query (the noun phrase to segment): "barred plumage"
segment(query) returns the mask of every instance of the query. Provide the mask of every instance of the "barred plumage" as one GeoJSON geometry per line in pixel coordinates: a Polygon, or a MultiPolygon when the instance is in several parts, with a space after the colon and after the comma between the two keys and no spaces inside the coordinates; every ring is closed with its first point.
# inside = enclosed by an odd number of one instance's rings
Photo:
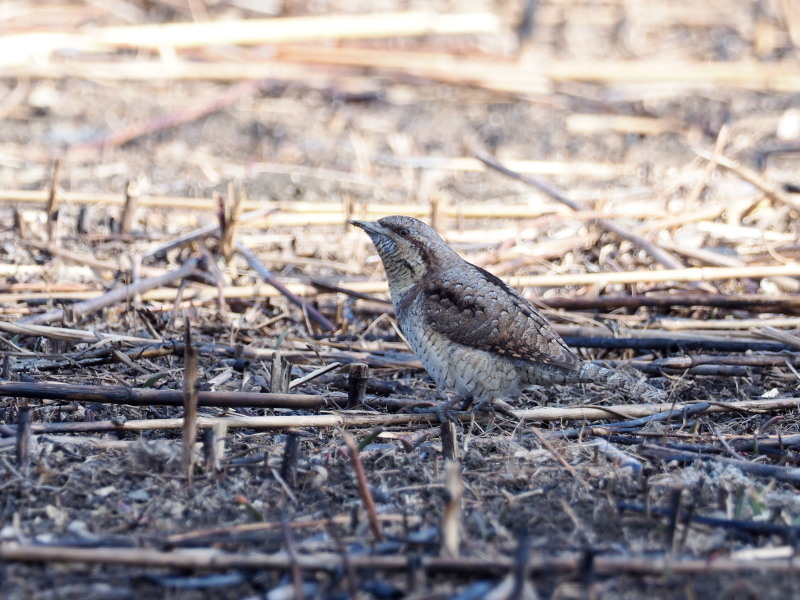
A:
{"type": "Polygon", "coordinates": [[[530,385],[566,384],[596,382],[648,403],[663,402],[667,397],[667,393],[618,371],[609,370],[585,361],[573,353],[534,306],[497,277],[463,259],[445,243],[431,227],[416,219],[404,216],[389,216],[375,222],[350,221],[370,236],[383,262],[398,323],[412,349],[437,385],[445,391],[454,390],[459,396],[485,402],[500,397],[512,397],[530,385]]]}

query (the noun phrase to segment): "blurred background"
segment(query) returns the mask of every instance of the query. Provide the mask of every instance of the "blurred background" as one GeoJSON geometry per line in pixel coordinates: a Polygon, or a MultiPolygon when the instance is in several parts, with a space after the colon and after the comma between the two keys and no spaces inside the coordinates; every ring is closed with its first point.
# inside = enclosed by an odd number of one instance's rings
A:
{"type": "MultiPolygon", "coordinates": [[[[407,2],[270,2],[191,0],[116,1],[112,2],[4,2],[0,12],[0,187],[38,191],[48,186],[55,158],[62,160],[58,186],[66,192],[122,193],[130,181],[141,194],[203,198],[235,181],[252,200],[373,203],[444,202],[456,207],[487,202],[549,202],[540,193],[486,171],[471,156],[481,151],[505,160],[532,161],[516,169],[547,176],[585,202],[656,199],[679,211],[683,197],[702,177],[704,162],[691,148],[712,149],[723,124],[730,126],[722,151],[784,182],[797,165],[794,155],[762,156],[800,138],[800,115],[792,108],[800,81],[795,43],[800,35],[800,7],[792,1],[690,1],[594,0],[407,2]]],[[[752,200],[753,189],[733,181],[725,187],[716,173],[711,188],[727,201],[752,200]]]]}

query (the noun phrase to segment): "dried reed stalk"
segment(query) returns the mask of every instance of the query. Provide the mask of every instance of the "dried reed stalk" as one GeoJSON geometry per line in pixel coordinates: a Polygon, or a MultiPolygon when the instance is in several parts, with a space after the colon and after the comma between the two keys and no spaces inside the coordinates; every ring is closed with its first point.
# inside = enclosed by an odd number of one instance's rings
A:
{"type": "MultiPolygon", "coordinates": [[[[197,268],[199,263],[197,259],[190,259],[175,270],[153,278],[139,280],[129,285],[119,286],[111,291],[76,304],[71,307],[71,314],[77,319],[88,315],[120,302],[132,299],[136,295],[144,292],[190,276],[197,268]]],[[[62,308],[58,308],[47,312],[25,318],[20,323],[27,324],[44,324],[62,321],[66,311],[62,308]]]]}
{"type": "Polygon", "coordinates": [[[286,61],[343,66],[369,67],[403,72],[455,84],[475,86],[497,91],[516,93],[538,93],[549,90],[549,82],[578,81],[609,85],[667,82],[677,85],[697,86],[720,85],[746,86],[753,89],[780,91],[800,90],[800,70],[793,62],[770,63],[746,61],[694,62],[671,63],[647,60],[605,61],[582,60],[578,61],[540,61],[533,65],[525,61],[513,61],[472,57],[457,57],[447,54],[402,52],[390,50],[363,49],[350,47],[324,48],[297,46],[280,46],[278,57],[286,61]]]}
{"type": "Polygon", "coordinates": [[[445,464],[445,504],[442,516],[442,543],[440,551],[440,556],[452,558],[458,557],[461,543],[461,528],[462,502],[464,490],[464,484],[461,472],[462,467],[459,462],[448,460],[445,464]]]}
{"type": "Polygon", "coordinates": [[[481,12],[454,14],[440,14],[430,11],[401,12],[354,15],[336,15],[156,24],[93,28],[85,33],[37,32],[4,35],[0,49],[4,65],[26,63],[32,55],[40,57],[66,50],[85,53],[106,53],[114,49],[138,48],[161,51],[165,48],[184,49],[231,45],[255,45],[318,40],[353,39],[475,33],[496,33],[499,29],[499,19],[491,12],[481,12]]]}
{"type": "Polygon", "coordinates": [[[723,155],[712,153],[700,148],[695,148],[694,151],[697,155],[709,161],[714,161],[720,166],[735,173],[744,180],[760,189],[767,197],[777,202],[791,207],[796,210],[800,210],[800,201],[784,193],[756,172],[723,155]]]}
{"type": "MultiPolygon", "coordinates": [[[[242,215],[242,221],[266,222],[276,226],[300,223],[308,225],[317,224],[342,224],[348,217],[345,208],[339,202],[289,202],[244,200],[241,207],[254,215],[242,215]],[[264,216],[262,221],[255,220],[256,213],[264,216]]],[[[452,219],[521,218],[527,219],[551,213],[559,206],[554,202],[539,207],[486,203],[476,206],[453,207],[448,205],[441,209],[442,215],[452,219]]],[[[195,198],[172,196],[146,195],[139,198],[139,206],[215,213],[219,208],[214,198],[195,198]]],[[[429,217],[431,204],[414,203],[400,204],[383,203],[379,204],[371,203],[364,207],[359,218],[376,219],[395,214],[401,214],[422,218],[429,217]]],[[[122,206],[125,198],[118,194],[65,191],[58,191],[64,202],[74,205],[122,206]]],[[[11,202],[22,204],[47,205],[48,193],[42,190],[35,191],[19,189],[0,189],[0,202],[11,202]]],[[[292,174],[297,171],[306,172],[312,178],[317,170],[302,165],[281,164],[282,171],[292,174]]],[[[526,161],[509,161],[523,173],[535,173],[540,171],[526,161]]],[[[347,177],[349,173],[340,173],[341,177],[347,177]]],[[[215,224],[210,226],[212,232],[216,228],[215,224]]]]}
{"type": "Polygon", "coordinates": [[[653,325],[667,331],[688,331],[711,330],[746,330],[759,327],[800,327],[800,317],[774,317],[772,318],[750,319],[713,319],[703,320],[699,319],[661,318],[654,320],[653,325]]]}
{"type": "Polygon", "coordinates": [[[124,342],[132,344],[152,344],[155,340],[149,338],[121,335],[113,333],[101,333],[97,331],[90,331],[70,328],[14,323],[0,321],[0,331],[17,335],[41,337],[72,342],[83,342],[94,343],[104,340],[108,340],[112,342],[124,342]]]}
{"type": "MultiPolygon", "coordinates": [[[[438,418],[433,414],[351,414],[344,411],[331,414],[309,415],[289,415],[250,417],[238,416],[214,418],[198,416],[197,423],[198,428],[207,428],[223,422],[229,428],[276,429],[315,427],[339,427],[343,428],[411,425],[416,424],[430,425],[438,418]]],[[[670,403],[657,405],[617,405],[605,407],[544,407],[514,410],[513,417],[527,421],[550,421],[573,420],[581,421],[627,419],[646,417],[663,411],[693,406],[693,404],[670,403]]],[[[183,419],[154,419],[130,420],[120,425],[110,422],[37,424],[33,426],[33,433],[76,431],[133,431],[179,429],[183,428],[183,419]]],[[[729,412],[756,413],[781,410],[795,410],[800,408],[800,398],[780,398],[776,399],[762,399],[724,403],[714,403],[704,411],[708,413],[729,412]]],[[[453,418],[466,422],[477,417],[473,413],[450,413],[453,418]]]]}
{"type": "MultiPolygon", "coordinates": [[[[216,548],[193,548],[188,550],[160,551],[149,548],[84,548],[73,546],[61,546],[5,543],[0,546],[0,559],[11,562],[108,564],[136,567],[202,570],[250,569],[255,570],[288,570],[294,564],[307,571],[339,573],[343,572],[345,559],[338,553],[299,554],[294,560],[284,553],[269,554],[257,553],[226,553],[216,548]]],[[[616,576],[625,573],[663,577],[664,573],[704,576],[713,573],[738,573],[761,572],[780,574],[796,574],[800,569],[800,557],[781,552],[773,560],[759,556],[752,558],[680,559],[667,556],[595,556],[592,565],[595,573],[607,576],[616,576]]],[[[514,566],[512,557],[461,557],[451,558],[431,556],[415,556],[354,554],[347,557],[350,567],[358,571],[409,571],[414,562],[421,562],[421,567],[431,573],[457,573],[475,575],[495,576],[499,572],[507,572],[514,566]]],[[[527,562],[531,573],[578,572],[585,559],[585,553],[563,554],[548,556],[537,553],[527,562]]]]}
{"type": "MultiPolygon", "coordinates": [[[[681,269],[641,270],[623,272],[573,273],[508,277],[507,282],[514,287],[562,287],[582,285],[603,286],[613,284],[701,282],[731,279],[759,279],[780,276],[800,277],[800,263],[789,263],[784,265],[755,265],[740,267],[697,267],[681,269]]],[[[225,298],[259,298],[276,297],[281,295],[273,286],[226,286],[221,290],[225,298]]],[[[333,286],[361,294],[388,293],[386,281],[342,281],[333,286]]],[[[197,284],[186,288],[182,300],[197,302],[209,302],[217,299],[217,288],[197,284]]],[[[177,293],[171,288],[158,288],[146,291],[141,294],[143,300],[154,301],[172,301],[177,293]]],[[[0,294],[0,303],[51,298],[53,294],[33,293],[18,293],[14,294],[0,294]]],[[[321,292],[314,286],[295,282],[283,284],[292,294],[312,296],[321,292]]],[[[57,295],[65,299],[86,299],[97,298],[98,292],[64,292],[57,295]]],[[[48,315],[27,318],[24,323],[39,323],[58,320],[48,315]]],[[[116,291],[118,302],[134,294],[132,292],[116,291]]],[[[167,275],[177,275],[177,271],[167,275]]],[[[80,305],[79,310],[86,311],[80,305]]]]}

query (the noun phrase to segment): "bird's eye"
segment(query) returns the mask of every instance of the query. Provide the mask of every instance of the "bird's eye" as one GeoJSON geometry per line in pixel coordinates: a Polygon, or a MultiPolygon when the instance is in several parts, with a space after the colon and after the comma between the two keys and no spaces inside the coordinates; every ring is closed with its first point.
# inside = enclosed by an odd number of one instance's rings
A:
{"type": "Polygon", "coordinates": [[[410,232],[408,228],[401,228],[398,232],[400,236],[404,237],[408,237],[410,234],[410,232]]]}

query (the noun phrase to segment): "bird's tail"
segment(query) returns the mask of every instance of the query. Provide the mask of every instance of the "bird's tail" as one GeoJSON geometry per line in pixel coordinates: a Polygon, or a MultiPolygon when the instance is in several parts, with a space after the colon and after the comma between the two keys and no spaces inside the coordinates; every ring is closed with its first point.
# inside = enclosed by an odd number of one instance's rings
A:
{"type": "Polygon", "coordinates": [[[585,362],[581,366],[578,377],[582,382],[596,382],[612,389],[619,390],[635,399],[645,403],[664,403],[668,397],[668,393],[636,379],[628,374],[598,366],[590,362],[585,362]]]}

